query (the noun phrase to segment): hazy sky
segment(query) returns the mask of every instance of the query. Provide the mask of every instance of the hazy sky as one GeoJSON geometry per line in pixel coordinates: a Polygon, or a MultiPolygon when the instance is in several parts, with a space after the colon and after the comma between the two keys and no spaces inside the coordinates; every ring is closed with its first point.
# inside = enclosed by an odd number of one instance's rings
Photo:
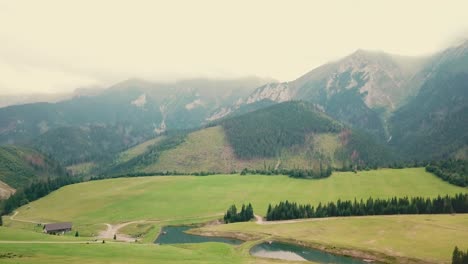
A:
{"type": "Polygon", "coordinates": [[[275,78],[282,81],[291,80],[319,65],[346,55],[359,48],[379,50],[406,55],[422,55],[434,52],[468,36],[468,1],[408,1],[351,0],[335,1],[279,1],[271,0],[261,1],[247,0],[223,1],[219,0],[207,1],[134,1],[62,1],[40,1],[0,0],[0,94],[36,92],[62,92],[85,86],[106,85],[133,77],[155,80],[173,80],[179,78],[202,77],[232,77],[251,75],[275,78]]]}

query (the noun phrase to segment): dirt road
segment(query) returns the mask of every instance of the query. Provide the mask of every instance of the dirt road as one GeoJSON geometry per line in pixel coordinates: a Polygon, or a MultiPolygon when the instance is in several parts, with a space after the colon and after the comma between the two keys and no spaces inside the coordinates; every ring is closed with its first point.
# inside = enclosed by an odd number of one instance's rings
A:
{"type": "Polygon", "coordinates": [[[10,220],[15,221],[28,223],[39,224],[46,224],[44,223],[43,223],[35,221],[28,220],[16,219],[16,215],[17,216],[19,212],[17,211],[15,211],[13,215],[10,216],[10,220]]]}

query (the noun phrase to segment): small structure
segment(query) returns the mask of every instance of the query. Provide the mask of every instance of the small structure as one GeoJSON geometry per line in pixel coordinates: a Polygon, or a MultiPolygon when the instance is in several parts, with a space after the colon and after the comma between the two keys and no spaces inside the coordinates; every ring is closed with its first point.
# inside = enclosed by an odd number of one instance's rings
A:
{"type": "Polygon", "coordinates": [[[55,223],[45,224],[43,229],[44,233],[51,234],[63,234],[66,232],[67,232],[71,231],[72,227],[72,223],[70,222],[62,222],[60,223],[55,223]]]}

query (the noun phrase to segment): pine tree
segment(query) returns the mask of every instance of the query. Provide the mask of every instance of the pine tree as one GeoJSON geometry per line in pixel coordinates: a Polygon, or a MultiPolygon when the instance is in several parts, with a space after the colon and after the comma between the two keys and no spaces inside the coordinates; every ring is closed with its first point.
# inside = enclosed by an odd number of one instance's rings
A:
{"type": "Polygon", "coordinates": [[[458,248],[459,247],[455,246],[452,256],[452,264],[461,264],[460,253],[461,253],[458,248]]]}

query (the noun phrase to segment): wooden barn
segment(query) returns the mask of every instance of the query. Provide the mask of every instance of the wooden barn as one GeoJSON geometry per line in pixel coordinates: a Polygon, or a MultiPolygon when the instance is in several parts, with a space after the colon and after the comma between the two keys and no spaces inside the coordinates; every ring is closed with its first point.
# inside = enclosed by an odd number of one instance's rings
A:
{"type": "Polygon", "coordinates": [[[44,233],[51,234],[63,234],[67,232],[71,231],[72,227],[72,223],[70,222],[63,222],[59,223],[55,223],[45,224],[43,229],[44,233]]]}

